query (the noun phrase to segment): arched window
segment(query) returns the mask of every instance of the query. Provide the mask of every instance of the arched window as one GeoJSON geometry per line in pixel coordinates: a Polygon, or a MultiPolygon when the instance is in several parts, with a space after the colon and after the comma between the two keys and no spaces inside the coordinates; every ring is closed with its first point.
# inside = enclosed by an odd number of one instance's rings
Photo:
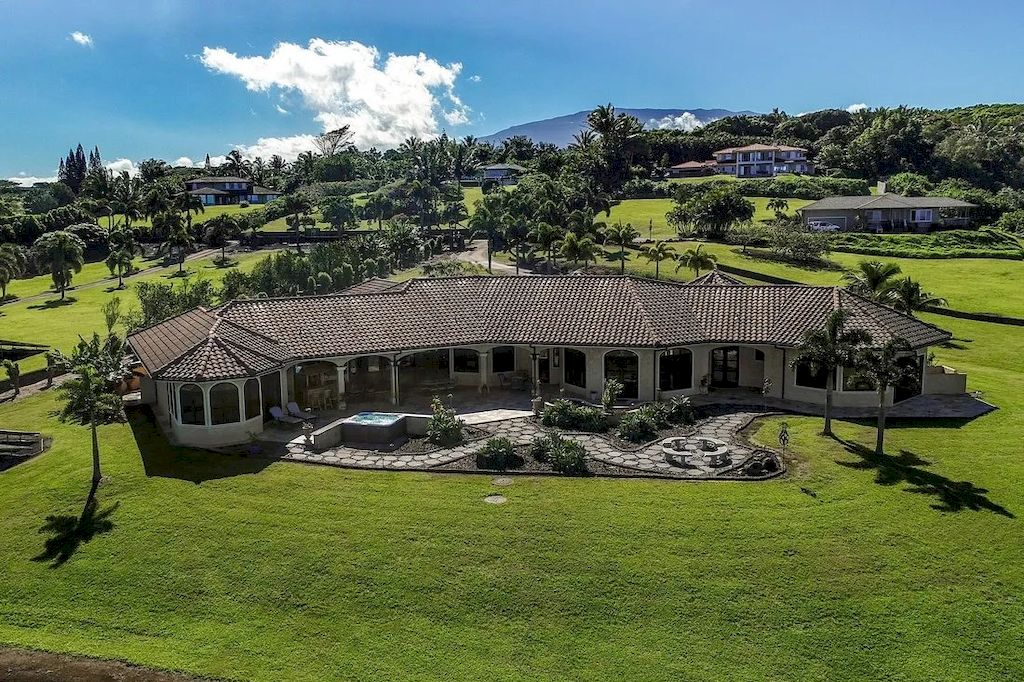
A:
{"type": "Polygon", "coordinates": [[[201,387],[195,384],[185,384],[180,387],[179,392],[179,396],[181,408],[181,424],[205,425],[204,395],[201,387]]]}
{"type": "Polygon", "coordinates": [[[216,425],[240,422],[238,388],[233,383],[221,383],[214,386],[210,391],[211,413],[211,424],[216,425]]]}
{"type": "Polygon", "coordinates": [[[244,386],[245,418],[247,420],[255,418],[261,414],[260,386],[260,382],[257,378],[252,378],[247,380],[244,386]]]}
{"type": "Polygon", "coordinates": [[[665,351],[659,361],[659,389],[663,391],[672,391],[692,388],[692,352],[685,348],[677,348],[665,351]]]}
{"type": "Polygon", "coordinates": [[[564,382],[571,385],[582,388],[586,388],[586,355],[582,352],[578,350],[570,348],[566,348],[564,354],[564,382]]]}
{"type": "Polygon", "coordinates": [[[605,380],[613,379],[619,382],[623,387],[621,398],[638,400],[639,376],[639,358],[634,352],[623,350],[617,350],[606,353],[604,359],[604,366],[605,380]]]}

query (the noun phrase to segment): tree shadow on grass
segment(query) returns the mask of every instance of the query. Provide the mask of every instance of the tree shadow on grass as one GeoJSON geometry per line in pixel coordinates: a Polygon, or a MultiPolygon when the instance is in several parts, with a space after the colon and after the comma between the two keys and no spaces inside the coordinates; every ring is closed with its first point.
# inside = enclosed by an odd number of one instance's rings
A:
{"type": "Polygon", "coordinates": [[[72,297],[67,297],[64,299],[50,299],[42,303],[27,306],[28,309],[37,310],[45,310],[67,306],[76,302],[78,298],[72,297]]]}
{"type": "Polygon", "coordinates": [[[205,481],[261,472],[277,460],[271,456],[245,456],[171,445],[158,425],[149,408],[128,410],[128,421],[141,454],[146,475],[187,481],[199,484],[205,481]]]}
{"type": "Polygon", "coordinates": [[[114,504],[101,511],[98,510],[98,503],[92,494],[89,499],[81,515],[50,515],[38,532],[52,536],[45,541],[43,551],[32,559],[38,562],[49,562],[52,568],[57,568],[67,562],[83,543],[87,543],[97,535],[108,533],[113,529],[114,524],[109,517],[118,509],[119,503],[114,504]]]}
{"type": "Polygon", "coordinates": [[[987,495],[988,491],[967,481],[955,481],[923,467],[931,466],[930,462],[907,450],[900,450],[899,455],[878,455],[872,450],[856,443],[840,440],[846,450],[861,459],[852,462],[837,460],[838,465],[852,469],[876,471],[875,482],[886,487],[904,483],[910,484],[903,491],[931,496],[936,500],[930,507],[942,512],[979,511],[989,511],[1010,518],[1015,518],[1014,514],[1004,507],[990,500],[987,495]]]}

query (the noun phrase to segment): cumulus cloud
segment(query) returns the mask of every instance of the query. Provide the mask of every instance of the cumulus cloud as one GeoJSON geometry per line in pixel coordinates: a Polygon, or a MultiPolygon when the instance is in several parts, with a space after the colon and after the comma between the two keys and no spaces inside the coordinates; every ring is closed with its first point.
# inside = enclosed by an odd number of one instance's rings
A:
{"type": "Polygon", "coordinates": [[[138,169],[136,165],[132,160],[125,158],[120,158],[113,161],[106,163],[105,167],[116,175],[121,173],[123,171],[127,171],[129,175],[134,177],[138,172],[138,169]]]}
{"type": "Polygon", "coordinates": [[[23,187],[30,187],[37,183],[52,183],[58,180],[56,174],[48,177],[31,176],[22,172],[16,176],[6,178],[7,180],[18,184],[23,187]]]}
{"type": "MultiPolygon", "coordinates": [[[[306,46],[285,42],[277,44],[268,56],[241,56],[220,47],[204,47],[200,60],[210,71],[238,77],[251,92],[296,92],[325,131],[349,125],[353,133],[353,142],[360,147],[394,148],[411,135],[429,139],[439,134],[439,115],[452,126],[467,122],[470,110],[455,93],[455,84],[463,66],[459,63],[443,64],[423,54],[382,56],[375,47],[352,41],[331,41],[314,38],[306,46]]],[[[247,147],[268,147],[306,151],[311,134],[283,138],[264,138],[247,147]]]]}
{"type": "Polygon", "coordinates": [[[864,103],[856,103],[850,105],[846,107],[846,111],[850,113],[855,113],[869,109],[868,105],[864,103]]]}
{"type": "Polygon", "coordinates": [[[695,115],[690,112],[684,112],[676,116],[667,116],[660,119],[650,119],[649,124],[656,129],[660,129],[679,130],[688,132],[696,129],[704,125],[695,115]]]}
{"type": "Polygon", "coordinates": [[[85,33],[79,31],[75,31],[69,34],[69,39],[81,46],[88,47],[93,47],[94,45],[92,37],[85,33]]]}
{"type": "Polygon", "coordinates": [[[171,165],[175,167],[192,167],[197,164],[190,158],[186,156],[182,156],[174,160],[171,165]]]}

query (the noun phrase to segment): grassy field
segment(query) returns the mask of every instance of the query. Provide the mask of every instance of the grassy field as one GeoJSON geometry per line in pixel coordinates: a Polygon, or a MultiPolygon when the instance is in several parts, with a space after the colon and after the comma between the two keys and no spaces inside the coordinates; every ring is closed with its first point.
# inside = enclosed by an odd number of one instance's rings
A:
{"type": "MultiPolygon", "coordinates": [[[[622,200],[612,208],[610,217],[600,214],[596,219],[609,225],[619,222],[632,224],[640,233],[642,238],[673,239],[677,237],[676,231],[667,224],[666,215],[674,206],[674,200],[667,199],[632,199],[622,200]]],[[[754,221],[763,222],[774,218],[774,213],[766,209],[770,198],[758,197],[746,197],[755,204],[754,221]]],[[[811,202],[799,199],[792,198],[787,200],[789,204],[788,214],[792,215],[795,211],[811,202]]]]}
{"type": "MultiPolygon", "coordinates": [[[[231,457],[169,447],[144,417],[100,429],[107,483],[100,490],[100,516],[88,537],[58,535],[52,528],[77,515],[89,483],[88,430],[52,421],[52,393],[0,406],[0,421],[6,428],[45,429],[56,438],[51,452],[0,475],[0,569],[0,642],[84,654],[237,679],[564,679],[1009,680],[1024,676],[1019,590],[1024,578],[1024,546],[1019,517],[1024,507],[1019,439],[1024,422],[1024,372],[1016,349],[1024,346],[1024,329],[928,317],[954,330],[956,347],[937,350],[938,358],[971,372],[971,388],[981,390],[1002,409],[973,423],[895,424],[888,437],[891,456],[874,462],[816,435],[820,420],[789,418],[796,457],[790,477],[761,485],[517,477],[501,507],[484,504],[492,477],[360,472],[231,457]]],[[[870,444],[870,427],[840,422],[837,433],[854,444],[870,444]]],[[[773,419],[757,435],[771,443],[779,423],[773,419]]]]}
{"type": "MultiPolygon", "coordinates": [[[[247,207],[242,207],[237,204],[227,204],[228,205],[205,206],[203,213],[193,214],[192,220],[193,224],[200,224],[210,219],[219,215],[238,215],[261,207],[254,204],[247,207]]],[[[136,227],[146,227],[151,226],[151,222],[145,218],[139,218],[132,221],[132,225],[136,227]]],[[[123,214],[115,214],[114,218],[115,224],[124,222],[123,214]]],[[[106,223],[104,218],[100,222],[105,227],[106,223]]]]}
{"type": "MultiPolygon", "coordinates": [[[[105,328],[101,307],[114,296],[121,298],[123,312],[138,303],[134,285],[142,281],[176,282],[177,264],[161,271],[128,281],[124,290],[116,290],[116,280],[110,281],[109,285],[69,291],[63,304],[55,293],[51,299],[12,303],[0,307],[0,326],[4,329],[3,338],[10,340],[46,343],[56,348],[67,351],[77,343],[79,335],[91,335],[92,331],[104,332],[105,328]]],[[[221,268],[215,265],[211,257],[186,263],[186,270],[195,275],[219,280],[229,268],[221,268]]],[[[235,257],[238,267],[246,271],[269,252],[261,251],[235,257]]],[[[24,373],[45,367],[45,358],[41,355],[24,359],[19,363],[24,373]]],[[[75,278],[74,283],[81,286],[82,282],[75,278]]]]}

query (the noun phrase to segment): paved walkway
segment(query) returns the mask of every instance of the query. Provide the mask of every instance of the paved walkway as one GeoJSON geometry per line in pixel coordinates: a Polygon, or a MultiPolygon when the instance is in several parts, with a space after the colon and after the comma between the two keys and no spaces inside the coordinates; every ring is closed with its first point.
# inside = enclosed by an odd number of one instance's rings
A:
{"type": "MultiPolygon", "coordinates": [[[[48,389],[46,379],[30,384],[21,386],[19,395],[15,396],[12,388],[0,394],[0,404],[24,399],[30,397],[48,389]]],[[[52,383],[52,388],[56,388],[73,377],[72,373],[55,376],[52,383]]]]}
{"type": "MultiPolygon", "coordinates": [[[[764,455],[767,451],[755,451],[737,438],[737,433],[760,413],[739,410],[725,412],[702,421],[696,429],[696,434],[724,440],[728,445],[730,458],[719,467],[713,467],[702,457],[684,458],[664,455],[659,441],[633,450],[624,449],[614,441],[597,434],[573,433],[565,436],[585,446],[589,459],[643,473],[685,479],[703,479],[730,476],[755,457],[764,455]]],[[[427,470],[462,459],[478,451],[486,439],[480,439],[457,446],[420,454],[387,453],[341,446],[318,453],[311,450],[298,438],[287,445],[286,459],[345,467],[397,470],[427,470]]],[[[476,423],[485,425],[490,437],[507,437],[517,445],[529,445],[536,436],[546,432],[533,418],[519,416],[511,419],[476,423]]]]}

